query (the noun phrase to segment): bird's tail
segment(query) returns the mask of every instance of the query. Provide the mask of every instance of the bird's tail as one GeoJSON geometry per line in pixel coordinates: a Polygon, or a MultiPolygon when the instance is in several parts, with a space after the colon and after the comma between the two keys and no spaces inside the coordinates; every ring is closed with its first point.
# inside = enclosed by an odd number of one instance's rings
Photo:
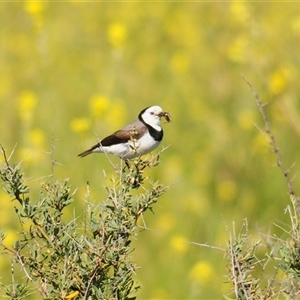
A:
{"type": "Polygon", "coordinates": [[[93,149],[89,149],[79,154],[77,155],[82,158],[92,153],[93,151],[93,149]]]}

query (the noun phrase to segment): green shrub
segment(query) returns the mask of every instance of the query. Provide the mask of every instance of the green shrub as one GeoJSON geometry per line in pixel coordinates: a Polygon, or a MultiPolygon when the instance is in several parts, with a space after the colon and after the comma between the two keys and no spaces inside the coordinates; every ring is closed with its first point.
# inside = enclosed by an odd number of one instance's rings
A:
{"type": "Polygon", "coordinates": [[[24,276],[20,279],[15,279],[13,267],[12,272],[13,279],[10,285],[4,287],[4,293],[11,299],[21,299],[37,291],[43,299],[70,299],[74,298],[87,299],[135,299],[134,293],[140,288],[133,278],[137,267],[131,260],[131,240],[137,235],[138,221],[145,211],[151,210],[161,195],[166,191],[166,187],[159,183],[144,177],[143,173],[146,168],[151,168],[159,163],[158,155],[150,160],[138,159],[124,167],[113,167],[116,175],[111,177],[110,182],[106,187],[107,195],[106,200],[93,203],[89,200],[89,185],[87,185],[85,216],[83,222],[76,216],[70,221],[65,221],[64,212],[74,202],[75,193],[71,189],[68,179],[55,181],[52,177],[50,181],[41,183],[38,199],[32,200],[30,189],[25,182],[20,164],[12,166],[7,158],[3,147],[4,163],[0,170],[0,176],[4,183],[5,189],[12,199],[19,203],[15,207],[15,211],[18,216],[20,225],[19,239],[12,247],[5,244],[5,234],[1,233],[1,240],[2,252],[10,255],[14,264],[18,264],[24,276]],[[146,188],[144,183],[148,181],[146,188]]]}

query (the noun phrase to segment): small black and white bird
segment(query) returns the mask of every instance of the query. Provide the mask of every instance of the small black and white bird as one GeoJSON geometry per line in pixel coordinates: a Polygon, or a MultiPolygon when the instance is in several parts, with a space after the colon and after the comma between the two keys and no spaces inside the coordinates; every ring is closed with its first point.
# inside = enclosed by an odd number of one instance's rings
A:
{"type": "Polygon", "coordinates": [[[125,160],[134,158],[148,153],[155,149],[160,143],[163,137],[163,130],[160,123],[161,117],[164,117],[167,122],[170,122],[170,115],[168,112],[164,112],[160,106],[150,106],[140,112],[137,120],[101,140],[101,141],[89,149],[79,154],[78,156],[83,157],[93,153],[106,153],[115,155],[125,160]]]}

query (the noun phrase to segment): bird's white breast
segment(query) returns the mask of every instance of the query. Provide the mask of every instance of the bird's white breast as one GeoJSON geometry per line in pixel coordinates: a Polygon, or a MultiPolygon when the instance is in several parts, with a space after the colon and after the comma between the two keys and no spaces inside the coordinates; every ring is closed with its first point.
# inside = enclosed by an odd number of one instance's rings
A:
{"type": "Polygon", "coordinates": [[[128,158],[132,158],[138,156],[146,154],[154,150],[160,143],[160,141],[158,141],[154,140],[152,136],[147,131],[138,141],[134,142],[130,141],[129,143],[131,151],[133,152],[132,157],[128,157],[128,158]],[[136,152],[135,156],[134,153],[134,152],[136,152]]]}
{"type": "Polygon", "coordinates": [[[114,145],[103,147],[96,148],[93,152],[98,152],[112,154],[116,155],[123,159],[131,159],[148,153],[154,150],[160,143],[160,141],[155,141],[147,131],[139,140],[135,141],[129,141],[125,143],[121,143],[114,145]]]}

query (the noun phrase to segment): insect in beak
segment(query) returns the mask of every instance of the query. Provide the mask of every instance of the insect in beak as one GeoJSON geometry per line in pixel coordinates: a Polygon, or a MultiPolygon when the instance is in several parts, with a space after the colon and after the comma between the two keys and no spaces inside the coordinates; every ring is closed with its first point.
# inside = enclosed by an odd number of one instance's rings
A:
{"type": "Polygon", "coordinates": [[[164,117],[167,122],[170,122],[171,121],[171,117],[169,113],[167,112],[161,112],[159,115],[159,117],[164,117]]]}

